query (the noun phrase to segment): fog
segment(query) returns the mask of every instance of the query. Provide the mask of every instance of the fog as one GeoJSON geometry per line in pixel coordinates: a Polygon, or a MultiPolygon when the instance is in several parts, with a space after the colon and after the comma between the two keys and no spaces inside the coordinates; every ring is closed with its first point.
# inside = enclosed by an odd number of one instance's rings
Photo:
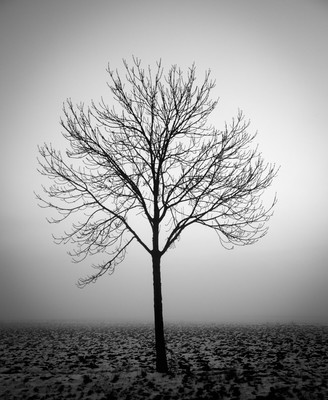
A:
{"type": "Polygon", "coordinates": [[[49,141],[63,151],[66,145],[61,135],[62,104],[68,96],[75,103],[104,99],[113,105],[106,83],[108,77],[105,70],[109,61],[112,68],[122,68],[122,57],[130,61],[132,54],[141,58],[144,65],[153,65],[161,58],[166,69],[174,63],[185,69],[195,62],[200,82],[209,67],[216,82],[213,97],[220,96],[219,103],[210,120],[219,129],[242,109],[251,122],[250,131],[258,131],[256,142],[265,160],[281,166],[280,172],[266,196],[270,200],[277,191],[278,201],[266,236],[255,245],[224,250],[214,232],[197,226],[185,231],[175,249],[170,250],[163,258],[162,273],[164,321],[205,322],[264,322],[271,321],[328,322],[328,255],[326,242],[328,218],[327,203],[327,150],[328,140],[326,123],[328,83],[326,76],[328,68],[328,4],[323,1],[208,1],[96,1],[32,1],[2,2],[0,6],[1,86],[1,108],[0,283],[0,320],[13,319],[100,319],[108,321],[153,321],[151,259],[138,244],[131,245],[125,260],[111,276],[105,276],[82,290],[76,287],[76,280],[92,272],[92,259],[74,265],[67,253],[71,246],[55,246],[50,234],[62,232],[66,225],[49,225],[45,220],[53,213],[38,207],[33,191],[42,192],[41,185],[50,183],[37,173],[37,146],[49,141]]]}

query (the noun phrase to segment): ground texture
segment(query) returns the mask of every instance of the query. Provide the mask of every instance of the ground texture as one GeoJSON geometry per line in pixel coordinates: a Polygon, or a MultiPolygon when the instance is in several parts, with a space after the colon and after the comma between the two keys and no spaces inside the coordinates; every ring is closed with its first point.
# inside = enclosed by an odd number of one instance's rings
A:
{"type": "Polygon", "coordinates": [[[0,399],[92,399],[127,400],[152,399],[156,400],[183,399],[193,400],[210,399],[293,399],[302,400],[328,399],[328,327],[289,325],[228,326],[224,325],[168,325],[166,329],[167,346],[170,374],[160,374],[155,372],[154,338],[152,325],[128,325],[46,324],[0,326],[0,399]]]}

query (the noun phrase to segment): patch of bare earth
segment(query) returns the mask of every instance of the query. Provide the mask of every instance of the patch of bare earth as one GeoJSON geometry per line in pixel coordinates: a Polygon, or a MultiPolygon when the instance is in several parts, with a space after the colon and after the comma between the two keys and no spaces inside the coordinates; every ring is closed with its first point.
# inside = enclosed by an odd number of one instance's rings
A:
{"type": "Polygon", "coordinates": [[[0,330],[0,399],[94,399],[125,400],[152,399],[157,400],[182,399],[246,399],[328,399],[328,327],[292,325],[261,325],[255,326],[195,325],[191,326],[167,325],[166,334],[170,374],[160,374],[155,371],[154,337],[152,325],[115,325],[47,324],[21,325],[3,325],[0,330]]]}

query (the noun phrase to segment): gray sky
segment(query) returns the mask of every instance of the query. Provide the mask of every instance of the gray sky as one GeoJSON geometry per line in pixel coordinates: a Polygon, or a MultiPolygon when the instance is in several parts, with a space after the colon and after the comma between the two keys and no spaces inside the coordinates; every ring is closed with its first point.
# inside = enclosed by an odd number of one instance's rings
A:
{"type": "Polygon", "coordinates": [[[103,318],[109,320],[153,320],[151,258],[135,244],[113,276],[106,276],[81,291],[75,285],[77,279],[91,272],[90,261],[74,265],[66,252],[70,248],[54,245],[51,232],[60,232],[64,226],[49,225],[45,218],[51,211],[39,209],[33,193],[44,182],[36,171],[37,145],[49,142],[64,150],[59,122],[63,101],[70,96],[74,102],[97,100],[102,96],[109,100],[106,66],[122,68],[122,57],[131,60],[132,54],[140,57],[145,65],[153,64],[161,57],[165,66],[176,64],[186,69],[195,60],[200,82],[209,67],[217,83],[212,97],[220,96],[219,104],[211,119],[218,129],[235,115],[240,107],[251,121],[251,130],[260,132],[257,139],[265,160],[282,166],[268,196],[278,193],[279,200],[267,236],[255,245],[228,251],[222,248],[214,232],[198,227],[185,232],[176,248],[164,256],[162,269],[164,316],[166,320],[231,322],[283,320],[328,322],[328,253],[326,244],[328,220],[327,198],[328,136],[326,119],[328,100],[328,4],[325,0],[175,1],[1,1],[0,10],[1,81],[0,210],[0,318],[103,318]]]}

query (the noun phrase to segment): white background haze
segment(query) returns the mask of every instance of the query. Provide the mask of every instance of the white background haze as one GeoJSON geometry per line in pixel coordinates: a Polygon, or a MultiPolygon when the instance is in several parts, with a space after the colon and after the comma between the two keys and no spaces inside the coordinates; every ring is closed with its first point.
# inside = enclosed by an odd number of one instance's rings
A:
{"type": "Polygon", "coordinates": [[[61,232],[64,226],[49,225],[44,218],[52,212],[38,207],[32,190],[41,192],[41,183],[49,184],[37,172],[37,145],[49,141],[64,152],[65,148],[59,123],[65,98],[70,97],[74,103],[111,98],[106,83],[109,79],[105,70],[109,61],[112,68],[122,69],[122,57],[131,62],[132,54],[142,59],[144,66],[153,65],[161,58],[166,69],[174,63],[185,69],[195,61],[199,83],[209,67],[217,85],[211,96],[221,98],[210,120],[219,129],[242,109],[251,123],[250,130],[259,132],[256,140],[265,160],[282,166],[268,193],[268,199],[278,194],[278,202],[266,237],[253,246],[236,248],[230,252],[222,248],[214,231],[197,226],[184,233],[176,247],[164,257],[162,271],[164,317],[165,321],[211,321],[216,322],[283,321],[328,322],[327,180],[328,32],[328,2],[323,0],[155,1],[34,1],[7,1],[0,3],[1,92],[0,193],[0,319],[33,319],[48,318],[152,321],[153,315],[151,259],[136,243],[130,249],[124,263],[119,265],[112,276],[106,276],[81,291],[75,285],[78,278],[92,272],[90,259],[81,264],[73,264],[66,252],[72,247],[56,246],[51,239],[51,232],[61,232]]]}

